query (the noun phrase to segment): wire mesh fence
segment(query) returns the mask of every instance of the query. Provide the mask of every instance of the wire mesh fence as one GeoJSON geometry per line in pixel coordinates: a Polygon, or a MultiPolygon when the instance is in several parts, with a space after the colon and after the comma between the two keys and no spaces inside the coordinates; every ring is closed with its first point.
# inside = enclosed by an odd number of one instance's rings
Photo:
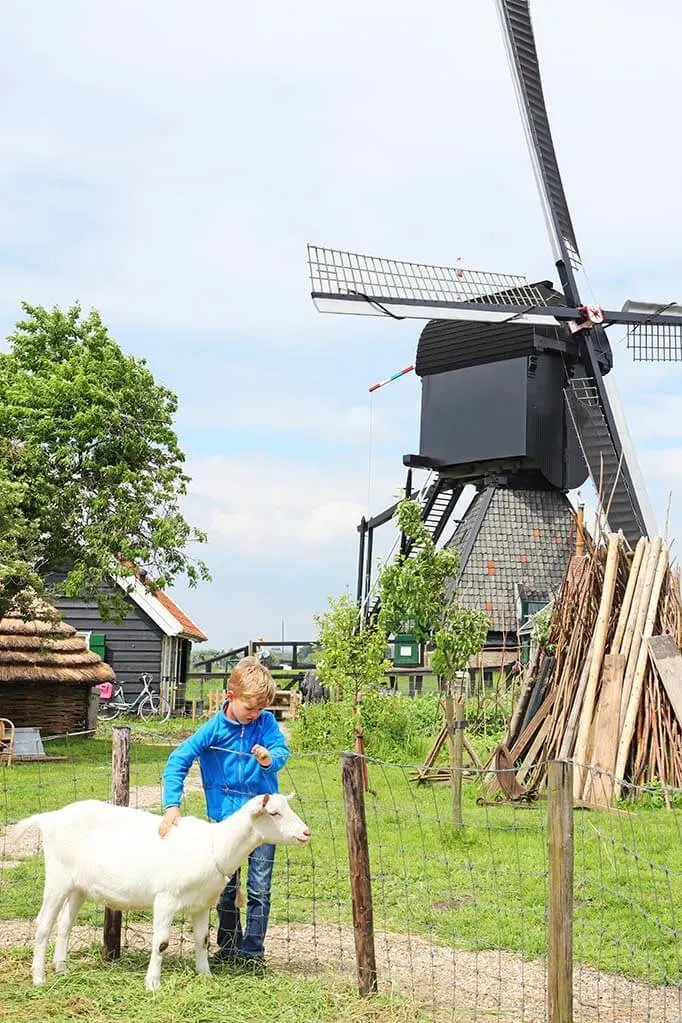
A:
{"type": "MultiPolygon", "coordinates": [[[[567,963],[574,1020],[678,1022],[682,1017],[682,791],[629,788],[617,809],[608,812],[569,807],[570,827],[552,851],[553,803],[543,795],[532,803],[487,801],[480,773],[468,768],[463,778],[463,827],[453,826],[452,787],[416,780],[415,767],[368,760],[363,813],[344,796],[341,754],[293,755],[280,776],[280,789],[296,792],[296,810],[313,832],[307,848],[277,848],[266,953],[270,969],[326,978],[333,974],[356,984],[363,961],[357,946],[371,941],[379,992],[418,1007],[423,1019],[547,1020],[549,987],[556,975],[557,919],[572,941],[572,956],[567,963]],[[349,821],[354,815],[360,829],[364,820],[369,866],[364,903],[359,906],[363,867],[349,843],[349,821]],[[552,855],[563,874],[567,903],[554,903],[552,855]]],[[[27,816],[85,798],[109,799],[112,786],[112,741],[108,734],[97,738],[67,737],[48,742],[49,762],[13,765],[0,771],[0,951],[30,948],[42,893],[43,863],[32,832],[14,844],[11,824],[27,816]]],[[[132,733],[129,805],[161,812],[161,775],[175,739],[132,733]]],[[[104,908],[88,901],[77,918],[71,947],[90,950],[102,945],[104,908]]],[[[148,950],[151,935],[150,912],[125,913],[122,928],[123,950],[148,950]]],[[[206,814],[199,772],[193,767],[185,785],[184,814],[206,814]]],[[[168,954],[190,958],[194,943],[188,920],[176,919],[168,954]]]]}

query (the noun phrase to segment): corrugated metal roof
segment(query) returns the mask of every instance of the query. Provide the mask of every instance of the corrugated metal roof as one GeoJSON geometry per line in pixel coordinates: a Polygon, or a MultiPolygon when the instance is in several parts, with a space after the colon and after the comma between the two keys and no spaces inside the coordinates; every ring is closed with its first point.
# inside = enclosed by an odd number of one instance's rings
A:
{"type": "MultiPolygon", "coordinates": [[[[517,585],[536,595],[550,596],[558,590],[575,546],[575,517],[572,507],[564,494],[557,490],[540,490],[512,489],[500,486],[495,488],[458,585],[458,597],[464,607],[486,609],[492,618],[492,631],[500,632],[517,631],[517,585]]],[[[478,512],[487,492],[481,491],[476,495],[448,544],[465,551],[478,518],[478,512]]]]}

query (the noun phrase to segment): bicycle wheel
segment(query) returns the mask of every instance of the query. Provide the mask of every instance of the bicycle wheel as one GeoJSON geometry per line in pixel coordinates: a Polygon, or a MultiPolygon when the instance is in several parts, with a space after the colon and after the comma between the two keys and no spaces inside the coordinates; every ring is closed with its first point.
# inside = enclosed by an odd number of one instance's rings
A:
{"type": "Polygon", "coordinates": [[[118,717],[122,709],[120,705],[113,701],[109,701],[109,702],[102,704],[97,713],[98,720],[105,721],[111,721],[118,717]]]}
{"type": "Polygon", "coordinates": [[[158,713],[160,721],[164,722],[168,720],[171,714],[171,707],[169,701],[163,695],[159,695],[159,700],[158,713]]]}
{"type": "Polygon", "coordinates": [[[146,721],[155,716],[159,717],[160,721],[164,722],[170,717],[170,706],[166,698],[157,693],[150,693],[141,703],[138,710],[138,713],[142,720],[146,721]]]}

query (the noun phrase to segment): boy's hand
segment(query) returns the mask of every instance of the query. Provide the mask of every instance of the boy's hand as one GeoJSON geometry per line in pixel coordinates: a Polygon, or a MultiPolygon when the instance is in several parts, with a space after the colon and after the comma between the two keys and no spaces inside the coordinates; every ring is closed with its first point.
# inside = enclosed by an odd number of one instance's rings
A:
{"type": "Polygon", "coordinates": [[[159,833],[162,838],[166,836],[172,827],[177,824],[180,818],[180,811],[179,807],[170,807],[166,812],[159,826],[159,833]]]}
{"type": "Polygon", "coordinates": [[[252,747],[251,752],[256,758],[261,767],[268,768],[273,760],[268,750],[264,746],[256,744],[252,747]]]}

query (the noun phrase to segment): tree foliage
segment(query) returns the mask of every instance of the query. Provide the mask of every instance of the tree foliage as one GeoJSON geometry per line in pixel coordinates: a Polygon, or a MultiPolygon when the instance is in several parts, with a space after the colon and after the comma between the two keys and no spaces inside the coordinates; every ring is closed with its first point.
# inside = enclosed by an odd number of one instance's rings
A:
{"type": "Polygon", "coordinates": [[[413,541],[416,551],[410,558],[402,555],[382,570],[379,581],[381,606],[380,623],[388,634],[400,632],[408,621],[414,624],[414,631],[418,639],[434,643],[432,666],[436,672],[451,680],[456,672],[465,669],[471,657],[483,647],[490,625],[488,615],[482,610],[460,608],[456,600],[453,581],[459,570],[459,553],[451,548],[437,549],[430,533],[423,520],[420,507],[414,500],[405,499],[399,503],[395,516],[398,528],[413,541]]]}
{"type": "Polygon", "coordinates": [[[132,571],[132,565],[146,569],[156,585],[165,587],[184,574],[192,585],[209,575],[204,564],[186,553],[189,544],[204,541],[204,535],[186,522],[179,507],[189,480],[172,422],[178,403],[174,393],[156,382],[145,361],[125,354],[110,336],[97,311],[83,317],[77,304],[67,311],[24,305],[25,318],[16,325],[8,351],[0,355],[0,610],[8,608],[29,585],[40,590],[40,581],[53,571],[63,569],[68,573],[61,587],[67,595],[97,599],[105,616],[121,610],[121,603],[102,596],[101,584],[113,575],[132,571]]]}
{"type": "Polygon", "coordinates": [[[319,651],[316,658],[316,667],[323,685],[334,689],[343,697],[357,704],[363,692],[377,688],[383,681],[385,670],[390,666],[385,657],[387,642],[386,632],[376,624],[370,623],[360,631],[359,608],[347,593],[338,597],[328,599],[328,610],[314,618],[319,631],[319,651]]]}
{"type": "Polygon", "coordinates": [[[428,641],[441,623],[444,605],[447,600],[445,591],[447,582],[457,575],[459,568],[459,552],[451,547],[437,551],[432,537],[423,521],[420,507],[415,501],[406,499],[399,503],[395,515],[399,529],[408,537],[413,538],[417,553],[408,558],[402,555],[381,568],[379,579],[380,603],[380,623],[388,635],[403,631],[406,622],[414,623],[410,629],[420,641],[428,641]]]}

